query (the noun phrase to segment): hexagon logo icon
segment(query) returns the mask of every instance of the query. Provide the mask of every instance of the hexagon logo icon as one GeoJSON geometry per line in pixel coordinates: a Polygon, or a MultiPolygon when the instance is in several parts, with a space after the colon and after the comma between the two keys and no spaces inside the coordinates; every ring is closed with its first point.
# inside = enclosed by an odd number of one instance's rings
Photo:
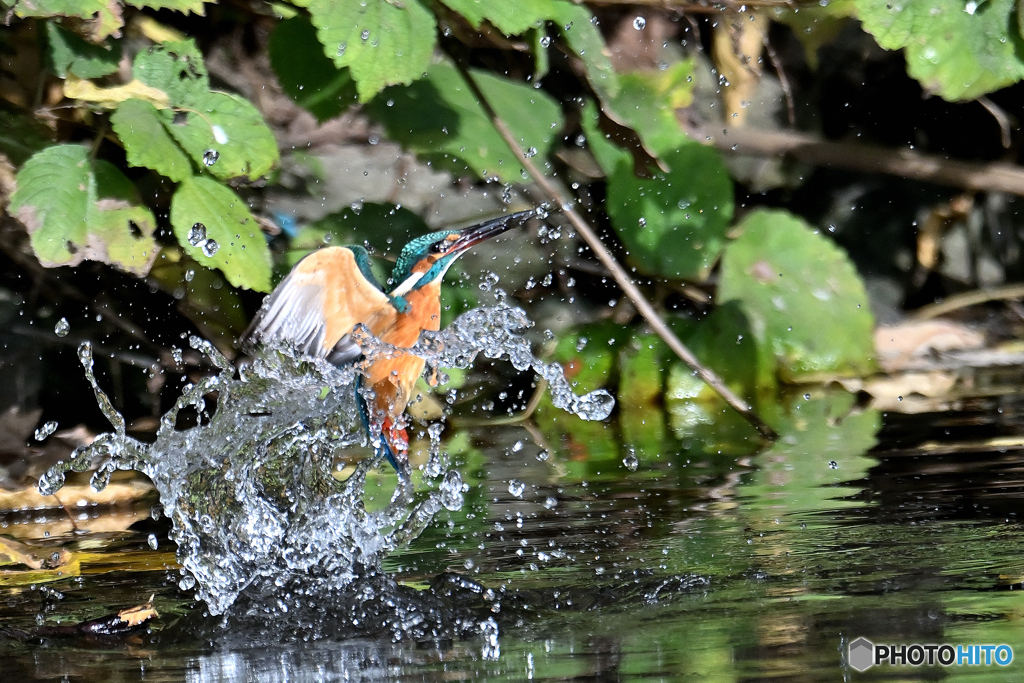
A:
{"type": "Polygon", "coordinates": [[[859,672],[863,672],[873,665],[874,647],[873,643],[865,638],[860,637],[850,643],[848,649],[848,662],[851,667],[859,672]]]}

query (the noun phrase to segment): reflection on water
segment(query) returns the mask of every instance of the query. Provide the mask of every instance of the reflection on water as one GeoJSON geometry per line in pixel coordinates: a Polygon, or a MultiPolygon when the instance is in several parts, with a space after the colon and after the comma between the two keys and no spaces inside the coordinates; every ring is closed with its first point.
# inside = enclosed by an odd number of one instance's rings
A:
{"type": "MultiPolygon", "coordinates": [[[[844,665],[843,646],[862,635],[878,642],[1006,643],[1020,649],[1024,610],[1017,591],[1024,581],[1024,528],[1010,500],[1024,488],[1024,449],[986,440],[1020,434],[1020,425],[998,416],[987,403],[970,406],[956,418],[884,416],[859,408],[851,395],[817,390],[791,398],[777,409],[783,438],[765,453],[740,457],[685,451],[639,452],[636,471],[629,467],[614,424],[601,426],[607,441],[519,425],[457,433],[442,445],[468,484],[462,509],[442,511],[416,541],[388,557],[382,566],[403,586],[386,594],[475,625],[447,638],[426,632],[396,642],[386,618],[360,634],[305,642],[297,625],[275,620],[256,625],[206,618],[177,585],[177,573],[164,571],[103,574],[53,584],[63,597],[23,587],[6,589],[0,624],[30,630],[38,613],[44,621],[103,612],[107,607],[137,603],[153,591],[162,616],[152,633],[113,646],[0,640],[4,679],[76,677],[81,680],[224,680],[441,680],[479,678],[518,680],[857,680],[1016,680],[1021,667],[881,668],[860,675],[844,665]],[[969,441],[974,448],[927,454],[940,437],[945,446],[969,441]]],[[[390,615],[375,599],[379,574],[348,595],[352,613],[390,615]]],[[[146,552],[146,528],[113,544],[123,557],[146,552]]],[[[1019,400],[1000,399],[1004,412],[1022,405],[1019,400]]]]}

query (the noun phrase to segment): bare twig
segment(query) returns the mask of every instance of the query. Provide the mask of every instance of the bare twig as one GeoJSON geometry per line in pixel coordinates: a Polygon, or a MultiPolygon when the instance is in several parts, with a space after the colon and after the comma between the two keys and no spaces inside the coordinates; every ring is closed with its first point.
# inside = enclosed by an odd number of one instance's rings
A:
{"type": "Polygon", "coordinates": [[[921,321],[935,318],[963,308],[998,300],[1011,300],[1024,297],[1024,284],[1015,284],[1002,287],[972,291],[951,296],[940,302],[924,306],[916,310],[912,315],[912,319],[921,321]]]}
{"type": "Polygon", "coordinates": [[[765,33],[763,42],[765,50],[774,69],[777,75],[784,94],[787,106],[788,121],[791,127],[795,125],[795,101],[791,85],[780,60],[766,33],[765,33]]]}
{"type": "Polygon", "coordinates": [[[563,214],[609,271],[616,282],[654,331],[680,359],[766,438],[773,439],[778,437],[774,430],[760,419],[746,402],[730,390],[719,376],[700,362],[696,357],[676,336],[634,283],[627,272],[603,244],[597,234],[579,214],[565,193],[540,170],[525,152],[502,118],[496,113],[472,76],[461,60],[455,59],[456,65],[480,104],[500,135],[505,141],[549,201],[560,207],[563,214]]]}
{"type": "Polygon", "coordinates": [[[986,96],[982,96],[977,100],[993,117],[996,121],[1000,129],[1001,143],[1004,149],[1009,149],[1012,145],[1012,128],[1014,127],[1010,117],[1005,110],[993,102],[986,96]]]}
{"type": "Polygon", "coordinates": [[[684,121],[684,126],[692,137],[725,152],[757,156],[774,156],[787,155],[808,164],[886,174],[943,185],[978,191],[998,191],[1024,196],[1024,167],[1000,162],[989,163],[957,161],[904,149],[892,149],[879,146],[827,141],[806,133],[759,130],[747,127],[726,128],[710,125],[687,125],[684,121]]]}

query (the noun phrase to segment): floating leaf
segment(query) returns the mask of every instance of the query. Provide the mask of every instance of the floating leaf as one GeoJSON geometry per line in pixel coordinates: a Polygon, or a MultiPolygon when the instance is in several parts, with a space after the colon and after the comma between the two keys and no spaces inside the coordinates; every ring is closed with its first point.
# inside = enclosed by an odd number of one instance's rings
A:
{"type": "Polygon", "coordinates": [[[77,264],[86,259],[105,262],[137,275],[146,275],[158,249],[152,237],[156,221],[148,209],[137,204],[134,187],[114,166],[102,161],[90,163],[88,147],[76,145],[57,145],[41,151],[28,160],[17,176],[17,189],[11,197],[11,211],[29,230],[33,249],[41,264],[47,267],[77,264]]]}
{"type": "MultiPolygon", "coordinates": [[[[430,67],[425,78],[407,87],[390,89],[374,100],[366,109],[370,115],[384,124],[389,136],[422,156],[457,172],[471,171],[481,178],[496,176],[505,183],[522,182],[520,161],[496,131],[467,84],[456,69],[446,64],[438,64],[430,67]]],[[[484,94],[528,153],[546,155],[563,124],[559,107],[548,95],[527,85],[479,71],[472,72],[484,94]]]]}
{"type": "Polygon", "coordinates": [[[56,75],[63,78],[70,72],[82,79],[98,78],[116,72],[121,56],[121,47],[119,42],[107,40],[102,46],[87,42],[77,35],[61,28],[54,22],[46,22],[50,61],[56,75]]]}
{"type": "Polygon", "coordinates": [[[137,79],[123,85],[106,88],[96,86],[90,81],[80,79],[69,73],[63,84],[63,92],[66,97],[92,103],[105,108],[115,109],[120,103],[133,98],[150,102],[159,107],[165,107],[169,105],[169,99],[166,93],[145,84],[137,79]]]}
{"type": "Polygon", "coordinates": [[[784,211],[757,210],[748,215],[738,227],[741,234],[727,247],[723,260],[718,295],[719,302],[739,301],[751,322],[759,344],[778,363],[783,377],[794,378],[814,373],[863,374],[874,369],[872,336],[873,320],[862,281],[846,255],[834,242],[818,234],[800,219],[784,211]]]}
{"type": "Polygon", "coordinates": [[[260,114],[252,104],[238,95],[216,92],[209,92],[196,97],[184,121],[176,124],[173,112],[165,111],[161,113],[169,132],[197,164],[202,164],[215,177],[226,180],[238,177],[246,177],[253,181],[271,170],[279,159],[276,141],[260,114]]]}
{"type": "Polygon", "coordinates": [[[250,213],[244,201],[232,191],[215,181],[204,177],[191,177],[182,182],[172,198],[170,216],[175,236],[189,255],[203,266],[220,269],[232,285],[265,292],[270,290],[270,254],[264,237],[257,222],[250,213]]]}
{"type": "Polygon", "coordinates": [[[166,94],[171,106],[188,108],[192,106],[209,91],[209,78],[201,53],[192,40],[177,42],[169,42],[141,51],[136,55],[133,66],[133,76],[143,83],[166,94]]]}
{"type": "Polygon", "coordinates": [[[644,272],[671,278],[704,279],[720,255],[733,213],[733,187],[728,174],[716,151],[689,140],[678,149],[663,154],[661,158],[669,172],[656,172],[653,178],[636,178],[631,159],[621,159],[609,177],[606,206],[614,228],[627,247],[632,261],[644,272]]]}
{"type": "Polygon", "coordinates": [[[356,84],[360,100],[365,102],[389,85],[407,84],[419,79],[428,68],[436,40],[436,27],[433,14],[417,0],[405,0],[401,3],[382,0],[309,0],[307,5],[326,53],[338,67],[349,67],[356,84]]]}
{"type": "Polygon", "coordinates": [[[20,0],[14,4],[13,11],[16,16],[26,18],[74,17],[84,20],[89,29],[89,37],[98,43],[108,37],[120,37],[123,21],[121,5],[113,0],[20,0]]]}
{"type": "Polygon", "coordinates": [[[874,36],[881,47],[892,50],[905,48],[908,73],[920,82],[925,89],[951,101],[973,99],[1024,79],[1024,42],[1016,27],[1015,0],[984,0],[966,3],[943,0],[856,0],[857,15],[866,30],[874,36]]]}
{"type": "Polygon", "coordinates": [[[180,182],[193,174],[193,169],[188,157],[169,134],[165,126],[164,120],[157,108],[148,102],[136,99],[129,99],[120,105],[111,117],[111,122],[113,129],[123,143],[129,165],[149,168],[176,182],[180,182]]]}
{"type": "Polygon", "coordinates": [[[357,100],[355,84],[348,68],[338,68],[333,61],[327,57],[318,41],[315,28],[306,17],[299,15],[279,23],[272,33],[269,44],[269,54],[272,66],[285,93],[294,101],[322,121],[335,117],[357,100]]]}

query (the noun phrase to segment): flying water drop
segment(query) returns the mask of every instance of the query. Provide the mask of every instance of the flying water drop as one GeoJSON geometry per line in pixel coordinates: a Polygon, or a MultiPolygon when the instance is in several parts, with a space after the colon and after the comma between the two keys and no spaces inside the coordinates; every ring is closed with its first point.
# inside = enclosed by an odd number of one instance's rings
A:
{"type": "Polygon", "coordinates": [[[641,16],[637,16],[633,21],[633,25],[634,29],[639,31],[644,29],[646,25],[646,19],[641,16]]]}
{"type": "Polygon", "coordinates": [[[58,424],[56,421],[49,421],[34,431],[34,437],[36,441],[43,441],[57,430],[58,424]]]}
{"type": "Polygon", "coordinates": [[[214,165],[218,161],[220,154],[216,149],[208,149],[204,151],[202,159],[205,166],[210,167],[214,165]]]}
{"type": "Polygon", "coordinates": [[[70,331],[70,325],[66,318],[62,317],[55,325],[54,332],[57,336],[62,338],[67,336],[70,331]]]}

